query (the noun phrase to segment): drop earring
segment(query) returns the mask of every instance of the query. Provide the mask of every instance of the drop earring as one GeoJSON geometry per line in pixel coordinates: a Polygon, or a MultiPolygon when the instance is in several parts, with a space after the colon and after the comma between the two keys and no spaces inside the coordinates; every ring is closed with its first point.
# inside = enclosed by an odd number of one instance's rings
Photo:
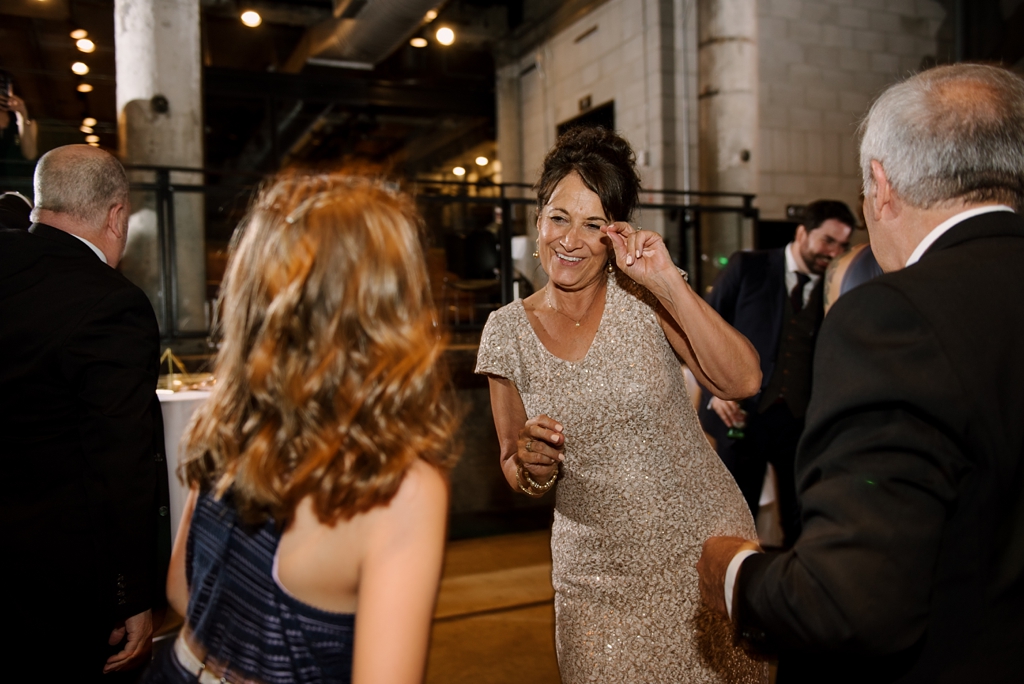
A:
{"type": "Polygon", "coordinates": [[[614,266],[612,260],[609,260],[606,265],[606,272],[610,274],[614,271],[614,266]]]}
{"type": "Polygon", "coordinates": [[[537,251],[535,250],[532,255],[534,259],[539,258],[539,251],[537,251]]]}

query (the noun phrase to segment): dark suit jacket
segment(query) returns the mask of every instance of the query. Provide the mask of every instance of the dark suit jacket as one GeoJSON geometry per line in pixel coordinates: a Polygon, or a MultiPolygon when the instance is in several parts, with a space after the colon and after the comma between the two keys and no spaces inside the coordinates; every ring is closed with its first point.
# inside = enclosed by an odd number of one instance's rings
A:
{"type": "MultiPolygon", "coordinates": [[[[761,392],[769,385],[775,367],[787,293],[785,279],[785,247],[766,251],[737,252],[731,256],[728,267],[719,275],[707,301],[723,318],[750,341],[759,354],[762,377],[761,392]]],[[[711,396],[704,388],[698,412],[704,430],[715,438],[719,453],[730,467],[734,458],[730,453],[731,441],[726,437],[727,428],[715,412],[706,407],[711,396]]],[[[756,412],[761,393],[740,402],[742,407],[750,413],[756,412]]]]}
{"type": "Polygon", "coordinates": [[[707,301],[727,322],[748,338],[759,354],[762,374],[762,390],[769,384],[775,364],[786,296],[784,248],[763,251],[739,252],[733,254],[727,267],[718,278],[707,301]]]}
{"type": "Polygon", "coordinates": [[[804,530],[792,551],[752,556],[741,565],[733,614],[741,634],[751,641],[780,651],[779,682],[1020,682],[1020,648],[1024,641],[1024,356],[1019,349],[1024,336],[1024,219],[1006,212],[969,218],[943,235],[915,266],[867,282],[839,299],[822,326],[816,352],[812,401],[797,458],[797,483],[804,530]]]}
{"type": "MultiPolygon", "coordinates": [[[[158,373],[159,333],[154,314],[145,294],[73,236],[38,223],[30,231],[0,230],[0,455],[5,481],[0,491],[0,535],[5,551],[5,572],[16,579],[7,586],[16,610],[87,610],[89,619],[104,621],[107,634],[116,621],[152,607],[157,588],[158,473],[164,468],[162,427],[155,389],[158,373]]],[[[56,614],[51,638],[59,640],[64,621],[56,614]]]]}

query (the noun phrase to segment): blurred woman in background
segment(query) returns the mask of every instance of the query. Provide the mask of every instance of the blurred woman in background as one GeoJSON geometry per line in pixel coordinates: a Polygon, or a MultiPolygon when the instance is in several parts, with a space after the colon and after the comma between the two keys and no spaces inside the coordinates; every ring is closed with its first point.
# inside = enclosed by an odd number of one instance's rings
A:
{"type": "Polygon", "coordinates": [[[178,641],[152,666],[149,682],[209,681],[312,682],[420,682],[422,677],[444,546],[453,417],[445,398],[446,381],[437,366],[443,343],[436,330],[416,216],[411,201],[370,180],[335,175],[284,176],[261,192],[239,232],[223,286],[223,340],[216,364],[217,386],[189,429],[183,474],[192,488],[174,548],[168,582],[169,603],[186,618],[178,641]]]}
{"type": "MultiPolygon", "coordinates": [[[[31,120],[24,100],[14,93],[13,79],[9,72],[0,69],[0,179],[19,178],[31,180],[33,167],[28,163],[36,158],[38,151],[37,147],[38,127],[36,122],[31,120]]],[[[0,186],[0,190],[8,190],[8,187],[0,186]]]]}

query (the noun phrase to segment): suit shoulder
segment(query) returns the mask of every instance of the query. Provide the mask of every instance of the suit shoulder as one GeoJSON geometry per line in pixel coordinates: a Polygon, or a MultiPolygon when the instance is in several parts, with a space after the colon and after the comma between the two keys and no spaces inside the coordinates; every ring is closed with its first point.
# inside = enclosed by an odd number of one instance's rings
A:
{"type": "Polygon", "coordinates": [[[744,265],[764,264],[768,262],[774,250],[738,250],[731,255],[729,259],[730,265],[734,262],[744,265]]]}
{"type": "Polygon", "coordinates": [[[766,271],[771,267],[772,263],[778,260],[781,255],[781,250],[743,250],[735,252],[730,257],[726,270],[745,275],[751,273],[758,273],[766,271]]]}
{"type": "Polygon", "coordinates": [[[862,325],[870,325],[881,319],[883,313],[891,311],[910,312],[913,308],[911,300],[907,295],[904,285],[899,278],[893,278],[899,273],[890,273],[881,275],[854,288],[836,300],[825,320],[834,324],[841,322],[848,323],[852,318],[862,325]]]}
{"type": "Polygon", "coordinates": [[[151,322],[153,327],[157,327],[156,316],[151,303],[144,291],[114,269],[109,269],[110,273],[103,278],[96,291],[95,312],[101,315],[108,313],[122,312],[146,321],[147,325],[151,322]]]}

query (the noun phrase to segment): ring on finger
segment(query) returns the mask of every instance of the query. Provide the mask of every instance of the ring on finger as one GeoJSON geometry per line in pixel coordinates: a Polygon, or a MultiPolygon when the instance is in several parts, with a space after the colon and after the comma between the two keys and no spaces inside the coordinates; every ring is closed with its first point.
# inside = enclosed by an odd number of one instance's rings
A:
{"type": "Polygon", "coordinates": [[[525,450],[528,452],[532,451],[532,446],[533,442],[532,438],[525,443],[525,450]]]}

